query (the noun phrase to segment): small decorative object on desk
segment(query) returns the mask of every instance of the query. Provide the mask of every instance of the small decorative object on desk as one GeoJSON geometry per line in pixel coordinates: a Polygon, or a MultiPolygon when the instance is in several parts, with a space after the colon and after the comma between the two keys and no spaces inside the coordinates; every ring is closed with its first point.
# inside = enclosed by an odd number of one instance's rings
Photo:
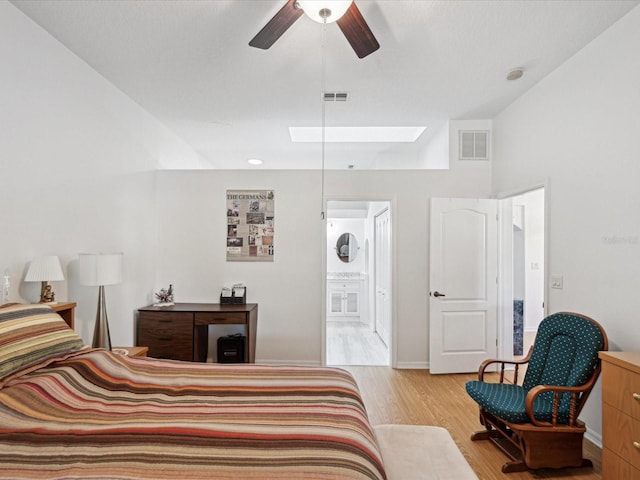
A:
{"type": "Polygon", "coordinates": [[[220,304],[246,304],[246,287],[242,284],[234,284],[231,288],[227,287],[223,287],[221,292],[220,299],[220,304]]]}
{"type": "Polygon", "coordinates": [[[156,298],[160,301],[157,303],[153,304],[153,306],[161,307],[166,306],[170,306],[174,305],[174,299],[173,288],[171,284],[168,289],[162,289],[157,293],[155,293],[156,298]]]}

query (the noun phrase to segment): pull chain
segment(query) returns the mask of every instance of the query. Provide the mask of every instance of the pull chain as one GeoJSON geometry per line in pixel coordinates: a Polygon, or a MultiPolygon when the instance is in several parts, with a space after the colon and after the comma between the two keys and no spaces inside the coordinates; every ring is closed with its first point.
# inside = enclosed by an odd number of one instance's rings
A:
{"type": "Polygon", "coordinates": [[[325,136],[326,118],[324,94],[325,94],[326,70],[326,54],[325,50],[326,28],[326,17],[323,18],[322,43],[322,51],[321,55],[322,59],[321,66],[321,99],[322,111],[321,134],[321,157],[322,161],[321,168],[321,220],[325,220],[324,202],[325,182],[325,136]]]}

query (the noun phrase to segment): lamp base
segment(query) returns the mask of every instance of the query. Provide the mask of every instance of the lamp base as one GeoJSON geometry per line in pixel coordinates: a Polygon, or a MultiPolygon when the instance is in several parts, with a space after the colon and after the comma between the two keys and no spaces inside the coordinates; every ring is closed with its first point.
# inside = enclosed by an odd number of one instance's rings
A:
{"type": "Polygon", "coordinates": [[[100,285],[99,288],[98,304],[92,344],[92,347],[97,348],[104,348],[111,351],[111,342],[106,308],[106,304],[104,290],[104,286],[100,285]]]}
{"type": "Polygon", "coordinates": [[[58,303],[55,300],[55,294],[52,289],[52,285],[49,285],[47,281],[42,281],[41,284],[40,300],[39,303],[48,304],[50,305],[58,303]]]}

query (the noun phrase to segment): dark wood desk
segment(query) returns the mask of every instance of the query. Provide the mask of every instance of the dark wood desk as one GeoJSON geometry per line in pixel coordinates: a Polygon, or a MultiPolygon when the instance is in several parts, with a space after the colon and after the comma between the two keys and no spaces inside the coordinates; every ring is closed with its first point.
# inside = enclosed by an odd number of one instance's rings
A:
{"type": "Polygon", "coordinates": [[[152,357],[191,361],[206,361],[208,342],[208,325],[223,325],[236,324],[245,325],[246,344],[245,353],[245,362],[255,363],[255,354],[258,308],[258,304],[226,305],[210,303],[177,303],[173,306],[163,307],[148,306],[138,310],[139,314],[137,325],[136,345],[149,346],[148,356],[152,357]]]}

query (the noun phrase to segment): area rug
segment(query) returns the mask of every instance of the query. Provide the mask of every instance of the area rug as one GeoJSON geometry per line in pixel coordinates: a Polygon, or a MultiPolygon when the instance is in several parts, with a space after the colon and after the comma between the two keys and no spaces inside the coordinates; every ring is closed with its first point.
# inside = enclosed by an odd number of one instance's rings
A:
{"type": "Polygon", "coordinates": [[[382,455],[388,480],[477,480],[477,477],[458,448],[447,430],[441,427],[414,425],[386,425],[373,426],[382,455]]]}

